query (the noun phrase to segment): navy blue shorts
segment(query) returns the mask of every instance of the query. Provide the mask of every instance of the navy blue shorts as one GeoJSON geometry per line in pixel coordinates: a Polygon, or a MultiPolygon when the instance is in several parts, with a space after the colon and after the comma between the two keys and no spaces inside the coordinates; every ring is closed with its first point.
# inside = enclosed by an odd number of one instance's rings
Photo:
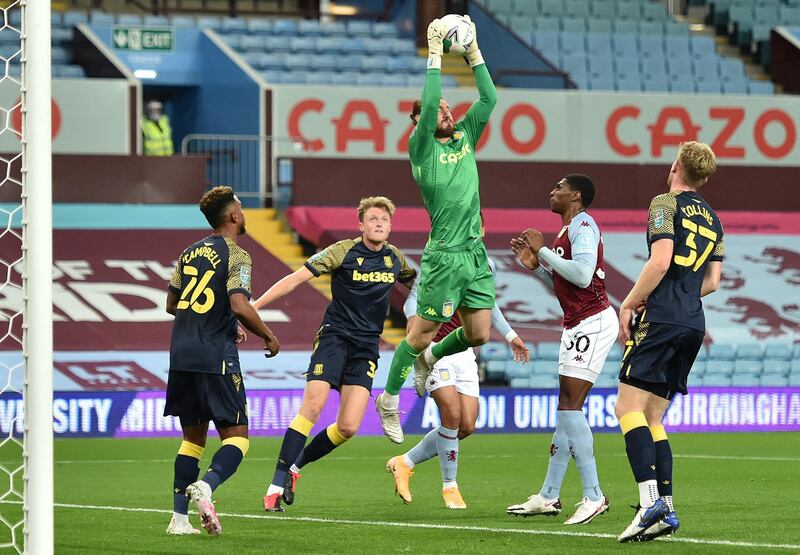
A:
{"type": "Polygon", "coordinates": [[[704,332],[678,325],[638,321],[632,332],[632,341],[627,342],[619,376],[620,382],[652,393],[660,397],[671,400],[676,393],[687,394],[687,378],[704,339],[704,332]]]}
{"type": "Polygon", "coordinates": [[[237,373],[217,374],[194,372],[169,371],[164,416],[179,416],[182,425],[198,425],[213,421],[217,429],[248,424],[246,394],[242,375],[237,373]]]}
{"type": "Polygon", "coordinates": [[[346,337],[328,332],[324,328],[318,334],[315,340],[315,346],[306,375],[308,381],[321,380],[329,383],[333,389],[340,390],[342,385],[359,385],[371,392],[373,380],[377,369],[378,353],[378,342],[367,345],[350,341],[346,337]]]}

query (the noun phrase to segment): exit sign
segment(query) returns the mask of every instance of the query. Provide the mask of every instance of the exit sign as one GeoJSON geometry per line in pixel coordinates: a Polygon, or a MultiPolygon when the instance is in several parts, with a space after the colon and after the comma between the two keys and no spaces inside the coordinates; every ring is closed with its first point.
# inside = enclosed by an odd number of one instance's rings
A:
{"type": "Polygon", "coordinates": [[[112,31],[112,44],[115,49],[121,50],[144,51],[168,51],[173,49],[173,31],[170,29],[156,29],[115,27],[112,31]]]}

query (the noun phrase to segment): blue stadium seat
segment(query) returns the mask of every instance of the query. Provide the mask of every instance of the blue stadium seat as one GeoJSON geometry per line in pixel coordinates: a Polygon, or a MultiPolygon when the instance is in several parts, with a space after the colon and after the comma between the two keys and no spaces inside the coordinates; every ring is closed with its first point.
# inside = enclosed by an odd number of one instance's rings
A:
{"type": "Polygon", "coordinates": [[[754,374],[734,374],[731,378],[731,385],[738,387],[757,387],[761,385],[761,376],[754,374]]]}
{"type": "Polygon", "coordinates": [[[496,360],[507,360],[511,357],[507,342],[491,341],[480,347],[480,359],[485,361],[496,360]]]}
{"type": "Polygon", "coordinates": [[[593,55],[588,58],[589,66],[589,73],[591,78],[601,78],[610,79],[614,74],[612,57],[605,55],[593,55]]]}
{"type": "Polygon", "coordinates": [[[89,22],[93,25],[115,25],[115,19],[113,15],[104,12],[96,11],[92,11],[89,22]]]}
{"type": "MultiPolygon", "coordinates": [[[[254,34],[262,34],[260,35],[269,34],[272,32],[273,25],[271,19],[252,18],[247,21],[247,29],[249,33],[254,34]]],[[[173,23],[175,19],[173,16],[173,23]]]]}
{"type": "Polygon", "coordinates": [[[536,31],[532,34],[533,40],[533,44],[537,50],[544,52],[545,51],[553,51],[557,52],[560,50],[559,39],[559,33],[550,31],[536,31]]]}
{"type": "Polygon", "coordinates": [[[586,25],[586,21],[582,18],[563,18],[561,21],[561,27],[562,31],[568,32],[585,33],[587,28],[586,25]]]}
{"type": "Polygon", "coordinates": [[[323,54],[321,55],[316,55],[311,57],[311,69],[314,71],[336,71],[339,67],[339,57],[335,54],[323,54]]]}
{"type": "Polygon", "coordinates": [[[395,55],[407,55],[416,56],[416,48],[415,44],[412,40],[406,39],[398,38],[392,40],[392,53],[395,55]]]}
{"type": "Polygon", "coordinates": [[[560,343],[556,342],[540,342],[537,347],[538,357],[539,360],[556,360],[557,362],[560,348],[560,343]]]}
{"type": "Polygon", "coordinates": [[[650,80],[661,81],[667,79],[668,74],[662,60],[650,60],[643,62],[642,73],[643,81],[652,81],[650,80]]]}
{"type": "Polygon", "coordinates": [[[331,84],[336,85],[345,85],[350,86],[355,85],[359,74],[356,72],[346,71],[334,75],[331,81],[331,84]]]}
{"type": "Polygon", "coordinates": [[[607,362],[603,368],[602,372],[598,377],[594,385],[595,388],[614,388],[618,387],[618,374],[619,368],[615,365],[611,366],[607,362]]]}
{"type": "Polygon", "coordinates": [[[616,362],[621,360],[623,354],[623,350],[621,345],[617,343],[614,343],[608,353],[607,358],[607,362],[611,361],[616,362]]]}
{"type": "Polygon", "coordinates": [[[425,74],[412,75],[414,74],[408,76],[408,86],[413,87],[420,87],[424,86],[425,80],[425,74]]]}
{"type": "Polygon", "coordinates": [[[201,29],[208,28],[215,30],[221,29],[221,19],[216,16],[201,16],[197,18],[195,23],[197,28],[201,29]]]}
{"type": "Polygon", "coordinates": [[[763,374],[775,374],[788,375],[790,372],[790,364],[789,360],[783,360],[769,359],[763,361],[763,374]]]}
{"type": "Polygon", "coordinates": [[[774,342],[766,343],[764,356],[765,360],[772,360],[789,361],[791,358],[791,349],[790,345],[784,342],[776,343],[774,342]]]}
{"type": "MultiPolygon", "coordinates": [[[[312,66],[312,59],[313,57],[307,54],[288,54],[285,59],[287,67],[297,71],[297,70],[306,71],[312,66]]],[[[359,61],[358,59],[360,69],[360,58],[359,61]]]]}
{"type": "Polygon", "coordinates": [[[540,8],[539,13],[545,16],[555,16],[560,17],[564,15],[564,7],[561,0],[540,0],[540,8]]]}
{"type": "Polygon", "coordinates": [[[785,387],[789,385],[789,378],[781,374],[765,374],[761,376],[759,385],[763,387],[785,387]]]}
{"type": "Polygon", "coordinates": [[[655,21],[662,21],[669,18],[665,5],[660,2],[649,2],[644,4],[643,5],[642,18],[646,20],[655,21]]]}
{"type": "Polygon", "coordinates": [[[612,36],[613,50],[615,56],[638,56],[639,49],[637,37],[633,34],[626,35],[614,34],[612,36]]]}
{"type": "Polygon", "coordinates": [[[53,66],[54,70],[54,74],[58,77],[63,78],[82,78],[86,77],[84,69],[78,65],[62,65],[60,66],[53,66]],[[59,69],[55,71],[57,67],[59,69]]]}
{"type": "Polygon", "coordinates": [[[703,36],[693,36],[690,40],[691,52],[692,56],[697,59],[716,57],[716,53],[714,41],[711,37],[703,36]]]}
{"type": "Polygon", "coordinates": [[[406,57],[399,57],[395,58],[389,58],[387,65],[387,69],[389,73],[409,73],[413,70],[413,66],[410,58],[406,57]]]}
{"type": "Polygon", "coordinates": [[[119,14],[116,19],[116,23],[120,25],[133,26],[138,26],[142,25],[143,21],[142,17],[138,15],[132,14],[119,14]]]}
{"type": "Polygon", "coordinates": [[[350,36],[355,36],[370,37],[372,34],[372,26],[370,21],[364,20],[351,20],[347,22],[346,27],[347,31],[350,36]]]}
{"type": "Polygon", "coordinates": [[[575,85],[577,89],[582,90],[588,90],[589,86],[588,81],[588,76],[584,75],[585,76],[570,75],[570,78],[575,85]]]}
{"type": "Polygon", "coordinates": [[[560,31],[560,19],[557,17],[547,17],[543,16],[535,19],[534,22],[536,31],[560,31]]]}
{"type": "Polygon", "coordinates": [[[266,80],[268,84],[275,84],[280,83],[283,72],[276,70],[267,70],[260,73],[261,77],[266,80]]]}
{"type": "Polygon", "coordinates": [[[520,378],[511,378],[509,381],[509,387],[513,388],[524,389],[530,387],[530,378],[526,377],[520,378]]]}
{"type": "Polygon", "coordinates": [[[343,53],[352,55],[353,54],[367,54],[367,50],[365,42],[361,39],[355,38],[349,38],[341,41],[340,49],[343,53]]]}
{"type": "Polygon", "coordinates": [[[611,20],[615,19],[614,5],[612,0],[593,0],[591,3],[591,10],[594,18],[598,18],[600,17],[611,20]]]}
{"type": "Polygon", "coordinates": [[[616,3],[616,14],[619,19],[626,19],[637,20],[641,19],[641,4],[636,0],[618,0],[616,3]]]}
{"type": "MultiPolygon", "coordinates": [[[[55,46],[51,48],[51,58],[53,64],[66,64],[69,59],[69,52],[63,47],[55,46]]],[[[12,47],[15,51],[19,47],[12,47]]],[[[4,55],[3,57],[8,57],[4,55]]]]}
{"type": "Polygon", "coordinates": [[[288,54],[282,53],[268,53],[261,61],[262,67],[266,69],[283,70],[287,65],[286,61],[288,54]]]}
{"type": "Polygon", "coordinates": [[[748,342],[739,344],[736,351],[736,359],[741,360],[762,360],[764,356],[764,348],[760,343],[748,342]]]}
{"type": "Polygon", "coordinates": [[[696,376],[703,376],[706,372],[706,360],[698,360],[696,359],[691,368],[690,373],[696,376]]]}
{"type": "Polygon", "coordinates": [[[727,360],[709,359],[706,363],[706,373],[719,374],[724,374],[729,375],[733,373],[734,364],[732,360],[727,360]]]}
{"type": "Polygon", "coordinates": [[[249,65],[254,68],[259,69],[264,68],[270,56],[262,52],[246,52],[242,55],[242,59],[249,65]]]}
{"type": "Polygon", "coordinates": [[[640,92],[642,89],[641,77],[637,74],[628,76],[615,78],[615,87],[617,91],[636,92],[640,92]]]}
{"type": "Polygon", "coordinates": [[[305,83],[309,85],[326,85],[330,84],[333,78],[334,72],[328,71],[311,71],[307,73],[305,83]]]}
{"type": "Polygon", "coordinates": [[[639,57],[621,56],[615,59],[615,75],[618,79],[633,80],[641,81],[641,73],[639,65],[639,57]]]}
{"type": "Polygon", "coordinates": [[[350,72],[360,72],[362,64],[362,56],[358,55],[349,55],[340,57],[339,65],[339,69],[343,71],[350,72]]]}
{"type": "Polygon", "coordinates": [[[587,22],[588,24],[588,31],[591,33],[606,33],[610,35],[612,31],[612,27],[611,20],[603,18],[589,18],[587,22]]]}
{"type": "Polygon", "coordinates": [[[690,391],[695,388],[703,385],[702,380],[703,382],[703,375],[693,373],[692,371],[687,378],[687,386],[690,391]]]}
{"type": "Polygon", "coordinates": [[[762,364],[761,360],[734,360],[734,374],[761,374],[762,370],[762,364]]]}
{"type": "Polygon", "coordinates": [[[691,76],[687,74],[686,78],[682,78],[673,80],[670,84],[670,92],[677,93],[693,94],[695,91],[695,85],[693,80],[691,80],[691,76]]]}
{"type": "Polygon", "coordinates": [[[273,21],[272,32],[277,35],[290,36],[298,34],[298,24],[294,20],[288,19],[276,19],[273,21]]]}
{"type": "Polygon", "coordinates": [[[708,358],[711,360],[722,360],[731,361],[735,359],[735,348],[733,345],[725,343],[714,343],[709,346],[708,358]]]}
{"type": "Polygon", "coordinates": [[[787,385],[793,387],[800,387],[800,374],[792,374],[788,377],[788,381],[787,385]]]}
{"type": "Polygon", "coordinates": [[[628,20],[614,20],[614,33],[618,35],[637,35],[639,32],[638,25],[636,21],[628,20]]]}
{"type": "Polygon", "coordinates": [[[582,54],[578,54],[574,55],[566,55],[562,57],[560,64],[561,69],[572,76],[584,76],[588,75],[587,70],[587,65],[585,56],[582,54]]]}
{"type": "Polygon", "coordinates": [[[361,69],[366,72],[381,73],[387,71],[387,58],[383,56],[366,56],[361,58],[361,69]]]}
{"type": "Polygon", "coordinates": [[[726,94],[747,94],[747,82],[743,81],[722,81],[722,92],[726,94]]]}
{"type": "Polygon", "coordinates": [[[265,49],[265,44],[264,37],[259,35],[230,35],[228,38],[229,44],[234,47],[234,41],[238,39],[238,44],[235,48],[245,51],[263,52],[265,49]],[[235,37],[237,39],[230,40],[235,37]]]}
{"type": "Polygon", "coordinates": [[[684,57],[688,59],[690,56],[690,44],[687,37],[670,35],[665,37],[664,43],[665,47],[665,51],[668,57],[684,57]]]}
{"type": "Polygon", "coordinates": [[[702,377],[702,382],[703,386],[720,387],[731,386],[731,378],[729,375],[721,374],[713,374],[707,373],[702,377]]]}
{"type": "Polygon", "coordinates": [[[660,36],[664,34],[664,25],[662,22],[648,21],[641,21],[639,24],[639,32],[641,36],[660,36]]]}
{"type": "Polygon", "coordinates": [[[577,53],[584,53],[586,50],[584,40],[584,35],[579,33],[565,32],[561,32],[559,41],[560,43],[560,48],[562,55],[577,53]]]}
{"type": "Polygon", "coordinates": [[[228,35],[223,37],[224,41],[233,49],[239,51],[241,50],[241,39],[245,36],[241,35],[234,34],[232,35],[228,35]]]}
{"type": "Polygon", "coordinates": [[[507,363],[506,360],[490,360],[485,363],[484,368],[487,380],[495,381],[504,380],[506,373],[506,367],[507,363]]]}
{"type": "MultiPolygon", "coordinates": [[[[71,41],[73,36],[73,28],[71,27],[65,28],[55,27],[51,29],[51,40],[52,44],[60,44],[67,43],[71,41]]],[[[12,41],[16,34],[12,32],[11,37],[12,41]]],[[[19,37],[17,34],[16,39],[16,43],[19,43],[19,37]]],[[[5,37],[8,37],[7,33],[5,37]]]]}
{"type": "Polygon", "coordinates": [[[232,17],[226,17],[222,19],[221,30],[226,33],[243,33],[247,32],[247,23],[244,19],[240,18],[232,17]]]}
{"type": "Polygon", "coordinates": [[[318,39],[314,37],[304,36],[289,37],[289,48],[292,53],[300,53],[313,54],[319,51],[318,44],[318,39]]]}
{"type": "Polygon", "coordinates": [[[525,364],[518,364],[510,361],[506,363],[506,375],[511,378],[520,377],[530,377],[533,373],[533,361],[525,364]]]}
{"type": "MultiPolygon", "coordinates": [[[[88,14],[84,11],[68,11],[63,14],[62,19],[62,23],[69,26],[76,25],[84,23],[88,23],[89,19],[88,14]]],[[[11,12],[12,13],[20,13],[16,11],[11,12]]],[[[10,23],[14,24],[13,22],[10,23]]]]}
{"type": "Polygon", "coordinates": [[[748,84],[748,91],[750,94],[765,95],[771,95],[775,94],[775,89],[774,84],[770,81],[750,81],[748,84]]]}
{"type": "Polygon", "coordinates": [[[590,77],[589,86],[591,90],[607,91],[611,91],[615,90],[615,87],[613,79],[610,76],[606,75],[604,76],[590,77]]]}
{"type": "Polygon", "coordinates": [[[697,81],[696,86],[697,92],[703,94],[719,94],[721,91],[721,83],[718,81],[697,81]]]}
{"type": "Polygon", "coordinates": [[[719,72],[718,63],[716,59],[696,59],[693,64],[694,74],[698,80],[704,80],[719,81],[719,72]]]}
{"type": "Polygon", "coordinates": [[[706,361],[707,359],[707,348],[705,345],[701,345],[701,346],[698,352],[695,360],[698,361],[706,361]]]}
{"type": "Polygon", "coordinates": [[[382,75],[374,73],[362,73],[357,76],[356,83],[359,86],[371,86],[378,87],[382,86],[382,75]]]}
{"type": "Polygon", "coordinates": [[[611,46],[611,38],[609,34],[597,33],[589,33],[586,38],[587,52],[594,54],[610,54],[612,49],[611,46]]]}
{"type": "Polygon", "coordinates": [[[741,81],[744,77],[744,67],[742,61],[738,59],[727,58],[720,60],[719,65],[720,75],[723,81],[741,81]]]}
{"type": "Polygon", "coordinates": [[[667,36],[674,35],[678,35],[688,37],[690,33],[688,25],[685,23],[674,21],[667,21],[665,24],[665,32],[667,36]]]}
{"type": "Polygon", "coordinates": [[[408,86],[408,76],[404,74],[382,74],[382,86],[393,87],[404,87],[408,86]]]}
{"type": "MultiPolygon", "coordinates": [[[[318,19],[304,20],[306,19],[296,22],[296,30],[294,34],[314,36],[318,36],[324,34],[322,24],[318,19]]],[[[275,32],[279,34],[290,34],[288,33],[283,33],[282,30],[276,27],[275,32]]]]}
{"type": "Polygon", "coordinates": [[[288,84],[306,84],[307,71],[288,71],[282,75],[281,79],[281,83],[288,84]]]}
{"type": "Polygon", "coordinates": [[[796,342],[793,346],[792,353],[792,359],[800,359],[800,342],[796,342]]]}
{"type": "Polygon", "coordinates": [[[509,26],[511,30],[526,42],[528,41],[531,34],[534,30],[533,22],[530,17],[518,16],[512,20],[509,26]]]}
{"type": "MultiPolygon", "coordinates": [[[[324,55],[339,52],[341,43],[341,40],[331,37],[319,36],[315,41],[316,51],[324,55]]],[[[279,41],[284,44],[286,44],[285,38],[281,37],[273,37],[274,39],[279,41]]]]}
{"type": "Polygon", "coordinates": [[[646,92],[669,92],[669,81],[665,78],[648,78],[643,81],[643,90],[646,92]]]}
{"type": "Polygon", "coordinates": [[[566,0],[564,4],[565,10],[565,14],[568,16],[578,18],[587,18],[590,14],[590,2],[586,0],[566,0]]]}
{"type": "Polygon", "coordinates": [[[639,52],[645,57],[651,56],[655,53],[660,53],[663,58],[664,46],[663,37],[655,35],[643,35],[645,34],[639,36],[639,52]]]}
{"type": "Polygon", "coordinates": [[[688,57],[684,58],[678,57],[668,58],[668,73],[672,79],[681,79],[692,80],[692,65],[688,57]]]}
{"type": "Polygon", "coordinates": [[[530,379],[530,387],[536,389],[555,389],[559,387],[559,380],[558,376],[554,375],[538,375],[534,378],[530,379]]]}
{"type": "Polygon", "coordinates": [[[532,356],[532,362],[533,366],[531,372],[532,375],[551,374],[557,372],[557,361],[551,360],[543,360],[539,359],[533,360],[532,356]]]}
{"type": "Polygon", "coordinates": [[[193,28],[197,25],[194,16],[176,15],[169,18],[169,24],[174,28],[193,28]]]}
{"type": "Polygon", "coordinates": [[[494,12],[513,12],[512,0],[486,0],[484,3],[488,9],[494,12]]]}
{"type": "Polygon", "coordinates": [[[378,22],[373,24],[372,29],[372,33],[374,37],[384,38],[395,37],[398,35],[398,31],[397,27],[394,23],[386,22],[378,22]]]}
{"type": "Polygon", "coordinates": [[[148,26],[170,26],[170,20],[168,17],[159,15],[145,15],[143,19],[143,25],[148,26]]]}

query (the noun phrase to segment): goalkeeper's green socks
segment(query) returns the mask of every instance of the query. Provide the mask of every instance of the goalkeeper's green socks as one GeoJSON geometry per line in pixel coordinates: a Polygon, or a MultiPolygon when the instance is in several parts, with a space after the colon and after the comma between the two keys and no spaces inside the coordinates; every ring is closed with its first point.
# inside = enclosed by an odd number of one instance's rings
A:
{"type": "Polygon", "coordinates": [[[432,368],[431,362],[435,362],[444,357],[464,351],[471,347],[466,337],[463,327],[459,327],[451,332],[438,343],[432,347],[430,351],[436,360],[433,361],[427,360],[432,368]]]}

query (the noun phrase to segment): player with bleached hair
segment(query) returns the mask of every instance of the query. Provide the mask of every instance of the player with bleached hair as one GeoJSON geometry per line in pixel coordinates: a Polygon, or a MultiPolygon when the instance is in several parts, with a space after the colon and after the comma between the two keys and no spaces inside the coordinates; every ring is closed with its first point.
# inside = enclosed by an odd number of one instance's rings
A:
{"type": "MultiPolygon", "coordinates": [[[[480,96],[460,122],[454,122],[448,103],[441,98],[441,63],[448,26],[436,18],[430,24],[427,31],[429,54],[422,99],[416,103],[411,115],[415,128],[409,140],[409,153],[413,176],[420,188],[424,204],[431,218],[431,229],[421,262],[421,280],[418,291],[417,315],[407,336],[398,346],[394,354],[385,390],[375,401],[384,432],[391,441],[402,444],[404,438],[399,416],[399,391],[414,365],[416,385],[421,388],[437,361],[489,341],[492,311],[495,301],[494,282],[481,234],[479,186],[475,149],[496,103],[496,91],[475,39],[468,47],[464,56],[473,71],[480,96]],[[463,324],[431,347],[442,323],[450,320],[458,310],[463,324]]],[[[447,429],[442,432],[449,437],[457,437],[458,429],[447,429]]],[[[473,31],[475,25],[465,16],[473,31]]]]}
{"type": "Polygon", "coordinates": [[[592,431],[582,409],[589,392],[601,372],[609,351],[615,342],[619,327],[616,313],[610,305],[605,288],[605,273],[602,237],[596,222],[586,211],[595,197],[595,185],[589,177],[581,174],[569,174],[559,181],[550,193],[551,210],[561,216],[563,226],[550,248],[545,247],[542,233],[530,228],[511,242],[512,249],[524,266],[532,270],[553,288],[564,314],[558,364],[559,384],[558,419],[549,450],[550,456],[547,473],[540,491],[523,502],[507,508],[507,514],[524,516],[539,515],[558,515],[562,509],[559,495],[564,476],[572,456],[579,471],[583,488],[583,496],[576,511],[564,524],[587,524],[608,510],[609,503],[600,486],[594,452],[592,431]]]}
{"type": "Polygon", "coordinates": [[[639,489],[639,507],[631,523],[618,537],[620,542],[645,541],[676,532],[680,525],[672,500],[672,453],[662,419],[676,393],[687,394],[687,378],[705,336],[705,320],[701,298],[717,290],[720,283],[724,253],[723,228],[719,217],[698,192],[716,170],[716,156],[708,144],[692,141],[682,144],[668,175],[669,192],[654,197],[650,203],[647,236],[649,257],[638,279],[619,309],[619,335],[625,345],[615,412],[625,439],[627,455],[639,489]],[[634,312],[640,313],[634,322],[634,312]]]}

